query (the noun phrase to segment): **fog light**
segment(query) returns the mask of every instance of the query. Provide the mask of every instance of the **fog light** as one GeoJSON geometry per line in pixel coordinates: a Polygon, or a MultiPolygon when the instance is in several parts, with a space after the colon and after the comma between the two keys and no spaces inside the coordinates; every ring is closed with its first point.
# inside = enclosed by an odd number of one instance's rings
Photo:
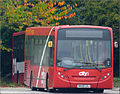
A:
{"type": "Polygon", "coordinates": [[[60,72],[58,72],[58,75],[60,75],[60,72]]]}

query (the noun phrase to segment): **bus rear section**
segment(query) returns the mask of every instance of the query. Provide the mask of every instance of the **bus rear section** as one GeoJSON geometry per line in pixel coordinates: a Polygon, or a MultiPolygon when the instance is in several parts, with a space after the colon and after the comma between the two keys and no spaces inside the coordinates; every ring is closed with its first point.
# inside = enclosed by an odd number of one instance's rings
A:
{"type": "Polygon", "coordinates": [[[106,89],[112,89],[113,83],[113,49],[112,45],[113,45],[112,30],[113,29],[104,27],[86,26],[78,26],[76,27],[72,26],[70,27],[65,27],[57,29],[57,38],[56,55],[56,59],[54,79],[54,88],[74,88],[87,89],[91,89],[95,91],[96,92],[103,92],[105,88],[106,89]]]}
{"type": "Polygon", "coordinates": [[[24,81],[24,49],[25,35],[25,31],[20,32],[14,33],[13,34],[13,38],[12,47],[13,51],[12,56],[12,78],[13,82],[18,83],[23,83],[24,81]]]}

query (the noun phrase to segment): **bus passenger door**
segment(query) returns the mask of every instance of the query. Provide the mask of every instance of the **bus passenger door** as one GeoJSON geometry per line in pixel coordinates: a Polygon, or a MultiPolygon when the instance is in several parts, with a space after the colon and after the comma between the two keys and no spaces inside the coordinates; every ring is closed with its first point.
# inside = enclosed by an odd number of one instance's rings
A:
{"type": "Polygon", "coordinates": [[[49,65],[49,75],[48,73],[49,79],[49,87],[52,88],[53,86],[53,80],[54,76],[53,78],[54,74],[54,47],[50,47],[50,52],[49,65]]]}

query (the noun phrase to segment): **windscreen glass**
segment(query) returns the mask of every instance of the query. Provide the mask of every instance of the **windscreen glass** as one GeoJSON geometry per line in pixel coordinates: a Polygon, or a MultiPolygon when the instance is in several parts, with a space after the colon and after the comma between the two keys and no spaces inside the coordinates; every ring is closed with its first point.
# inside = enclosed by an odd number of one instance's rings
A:
{"type": "Polygon", "coordinates": [[[102,68],[111,67],[111,42],[110,33],[109,31],[104,29],[82,28],[72,28],[68,29],[60,29],[58,32],[57,50],[57,65],[58,67],[71,68],[97,68],[95,67],[102,68]]]}

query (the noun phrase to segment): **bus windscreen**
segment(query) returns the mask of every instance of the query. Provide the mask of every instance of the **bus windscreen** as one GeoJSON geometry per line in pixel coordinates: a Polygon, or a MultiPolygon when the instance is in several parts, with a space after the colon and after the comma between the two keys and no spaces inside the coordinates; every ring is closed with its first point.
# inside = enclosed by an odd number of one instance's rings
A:
{"type": "Polygon", "coordinates": [[[84,28],[71,28],[73,29],[66,28],[68,29],[60,29],[58,32],[57,50],[57,65],[58,67],[71,68],[95,68],[96,65],[99,68],[103,68],[110,67],[112,66],[111,61],[111,43],[110,32],[108,30],[102,29],[84,28]]]}

